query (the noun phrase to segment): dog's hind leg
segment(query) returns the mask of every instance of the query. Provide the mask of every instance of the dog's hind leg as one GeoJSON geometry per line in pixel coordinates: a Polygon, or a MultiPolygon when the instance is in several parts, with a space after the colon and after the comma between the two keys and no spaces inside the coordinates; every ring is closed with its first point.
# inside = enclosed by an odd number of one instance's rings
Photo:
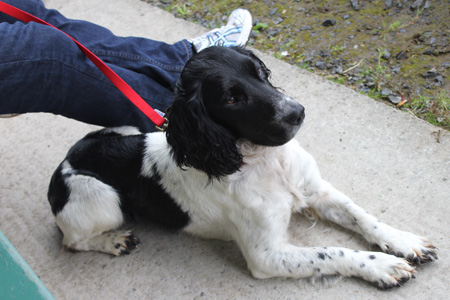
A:
{"type": "Polygon", "coordinates": [[[97,251],[110,254],[117,256],[124,254],[129,254],[131,250],[135,249],[139,242],[138,238],[134,235],[132,231],[108,231],[92,237],[73,242],[69,239],[73,237],[64,232],[64,239],[63,243],[64,247],[70,250],[77,251],[97,251]]]}
{"type": "Polygon", "coordinates": [[[396,229],[382,222],[357,205],[350,199],[346,196],[332,187],[328,182],[323,181],[315,196],[306,201],[309,207],[314,210],[319,217],[333,222],[353,231],[361,234],[368,242],[378,245],[384,252],[405,258],[412,263],[425,263],[437,259],[436,248],[424,238],[411,233],[396,229]]]}
{"type": "Polygon", "coordinates": [[[55,212],[56,222],[64,234],[63,241],[63,246],[72,250],[79,251],[98,251],[116,255],[127,253],[136,247],[138,240],[131,231],[112,231],[119,227],[123,222],[123,215],[120,206],[120,199],[118,193],[110,186],[91,176],[78,174],[72,170],[68,162],[64,162],[54,175],[50,186],[49,197],[52,207],[58,204],[56,197],[62,197],[67,196],[67,202],[63,205],[61,209],[55,212]]]}

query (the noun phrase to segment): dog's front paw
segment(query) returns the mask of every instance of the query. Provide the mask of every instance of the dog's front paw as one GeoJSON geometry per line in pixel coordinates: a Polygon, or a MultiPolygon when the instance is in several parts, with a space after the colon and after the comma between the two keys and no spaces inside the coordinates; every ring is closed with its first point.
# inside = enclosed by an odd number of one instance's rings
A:
{"type": "Polygon", "coordinates": [[[395,287],[400,287],[402,284],[415,277],[415,270],[405,259],[382,253],[377,253],[379,254],[369,256],[369,261],[360,265],[361,275],[364,279],[374,283],[381,289],[389,289],[395,287]]]}
{"type": "Polygon", "coordinates": [[[411,233],[391,228],[379,244],[379,245],[383,252],[405,258],[411,263],[416,264],[423,264],[438,259],[437,254],[437,248],[426,239],[411,233]]]}

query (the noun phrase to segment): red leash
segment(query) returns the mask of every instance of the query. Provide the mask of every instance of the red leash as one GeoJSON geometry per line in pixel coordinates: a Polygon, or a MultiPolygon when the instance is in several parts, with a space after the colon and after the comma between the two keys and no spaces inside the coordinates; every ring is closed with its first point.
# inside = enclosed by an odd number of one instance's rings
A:
{"type": "Polygon", "coordinates": [[[50,24],[28,13],[10,5],[0,1],[0,11],[15,18],[25,22],[34,22],[50,26],[64,33],[75,42],[80,49],[106,76],[128,99],[152,121],[158,129],[163,130],[167,127],[167,120],[161,116],[142,99],[126,82],[111,69],[99,58],[79,42],[67,34],[50,24]]]}

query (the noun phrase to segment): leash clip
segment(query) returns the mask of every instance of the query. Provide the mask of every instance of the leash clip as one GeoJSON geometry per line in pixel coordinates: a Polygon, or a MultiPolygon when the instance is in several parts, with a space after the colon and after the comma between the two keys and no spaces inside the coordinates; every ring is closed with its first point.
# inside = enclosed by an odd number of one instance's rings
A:
{"type": "Polygon", "coordinates": [[[169,122],[167,118],[165,116],[164,118],[165,122],[160,126],[156,126],[155,124],[155,127],[156,129],[163,132],[167,129],[169,122]]]}

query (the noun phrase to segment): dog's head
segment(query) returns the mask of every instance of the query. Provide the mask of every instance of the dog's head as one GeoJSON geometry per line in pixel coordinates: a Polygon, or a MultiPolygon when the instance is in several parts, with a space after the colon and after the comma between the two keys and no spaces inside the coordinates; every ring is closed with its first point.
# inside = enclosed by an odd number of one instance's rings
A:
{"type": "Polygon", "coordinates": [[[304,118],[304,108],[293,99],[278,91],[268,80],[270,72],[261,60],[250,51],[239,48],[210,47],[193,56],[186,65],[177,84],[174,103],[168,112],[169,126],[167,130],[167,136],[168,142],[173,148],[175,158],[180,166],[191,166],[206,172],[210,178],[216,178],[238,171],[242,163],[242,158],[236,146],[236,140],[245,139],[255,144],[267,146],[279,146],[287,142],[295,136],[304,118]]]}

